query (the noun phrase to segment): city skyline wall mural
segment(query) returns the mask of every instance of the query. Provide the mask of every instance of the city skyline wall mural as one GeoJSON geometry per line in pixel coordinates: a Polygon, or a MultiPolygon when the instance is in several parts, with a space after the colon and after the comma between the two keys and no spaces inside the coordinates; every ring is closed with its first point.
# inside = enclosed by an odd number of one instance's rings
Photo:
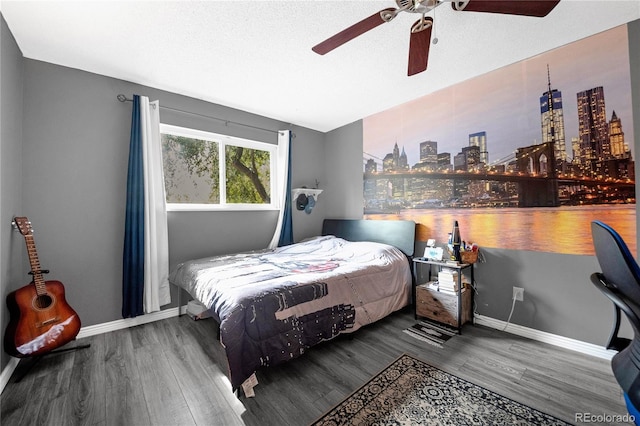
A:
{"type": "Polygon", "coordinates": [[[462,239],[486,247],[594,255],[590,226],[592,220],[602,220],[620,233],[632,252],[636,255],[634,139],[627,27],[623,25],[477,77],[363,119],[364,217],[368,219],[410,219],[426,226],[432,238],[444,245],[455,220],[459,222],[462,239]]]}

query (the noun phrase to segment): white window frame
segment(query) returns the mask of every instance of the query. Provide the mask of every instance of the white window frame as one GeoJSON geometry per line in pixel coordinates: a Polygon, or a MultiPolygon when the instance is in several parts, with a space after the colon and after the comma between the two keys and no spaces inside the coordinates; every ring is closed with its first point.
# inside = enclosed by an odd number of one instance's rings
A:
{"type": "Polygon", "coordinates": [[[250,211],[279,210],[279,199],[276,186],[277,155],[278,145],[246,139],[189,128],[160,123],[160,133],[166,133],[189,138],[214,142],[218,143],[219,155],[219,161],[220,203],[216,204],[200,203],[167,203],[167,211],[250,211]],[[245,148],[267,151],[270,153],[270,204],[242,203],[226,203],[226,146],[241,146],[245,148]]]}

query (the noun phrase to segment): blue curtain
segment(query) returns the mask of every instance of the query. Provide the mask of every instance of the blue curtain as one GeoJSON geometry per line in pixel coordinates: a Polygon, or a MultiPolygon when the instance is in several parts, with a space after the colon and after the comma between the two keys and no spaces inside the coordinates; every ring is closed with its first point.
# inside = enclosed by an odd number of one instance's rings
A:
{"type": "Polygon", "coordinates": [[[288,151],[288,164],[286,196],[284,210],[282,227],[278,246],[283,246],[293,244],[292,206],[291,203],[291,176],[292,172],[291,163],[291,155],[292,157],[291,148],[291,132],[289,132],[288,151]]]}
{"type": "Polygon", "coordinates": [[[123,297],[122,314],[123,318],[133,317],[144,314],[143,300],[144,290],[144,217],[145,213],[144,198],[144,178],[142,136],[140,113],[140,99],[139,95],[134,95],[133,100],[127,185],[124,246],[123,257],[123,297]]]}

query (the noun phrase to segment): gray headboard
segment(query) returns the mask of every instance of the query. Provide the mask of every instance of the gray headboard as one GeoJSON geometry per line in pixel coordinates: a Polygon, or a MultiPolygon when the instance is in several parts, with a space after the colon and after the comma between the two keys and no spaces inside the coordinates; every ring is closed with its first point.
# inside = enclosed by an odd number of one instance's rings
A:
{"type": "Polygon", "coordinates": [[[410,257],[414,255],[415,235],[416,225],[414,221],[400,220],[363,220],[341,219],[325,219],[323,223],[322,235],[333,235],[351,241],[370,241],[388,244],[396,247],[410,257]]]}

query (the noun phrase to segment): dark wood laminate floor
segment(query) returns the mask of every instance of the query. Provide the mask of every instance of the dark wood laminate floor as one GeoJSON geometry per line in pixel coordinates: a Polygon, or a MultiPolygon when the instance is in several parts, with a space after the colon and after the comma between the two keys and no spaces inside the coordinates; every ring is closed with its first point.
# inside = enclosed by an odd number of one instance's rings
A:
{"type": "MultiPolygon", "coordinates": [[[[18,384],[12,378],[0,397],[0,420],[3,425],[249,425],[307,425],[343,399],[403,353],[409,353],[435,366],[472,382],[575,424],[575,413],[608,414],[625,414],[624,402],[607,361],[479,326],[465,325],[462,334],[446,342],[444,348],[438,348],[415,339],[401,331],[414,323],[412,312],[402,311],[358,331],[350,338],[344,336],[311,349],[303,356],[288,363],[259,371],[255,398],[236,398],[229,388],[223,349],[215,340],[216,325],[212,320],[193,321],[187,315],[82,339],[77,343],[91,343],[91,348],[45,358],[18,384]]],[[[23,369],[23,360],[13,376],[23,369]]]]}

